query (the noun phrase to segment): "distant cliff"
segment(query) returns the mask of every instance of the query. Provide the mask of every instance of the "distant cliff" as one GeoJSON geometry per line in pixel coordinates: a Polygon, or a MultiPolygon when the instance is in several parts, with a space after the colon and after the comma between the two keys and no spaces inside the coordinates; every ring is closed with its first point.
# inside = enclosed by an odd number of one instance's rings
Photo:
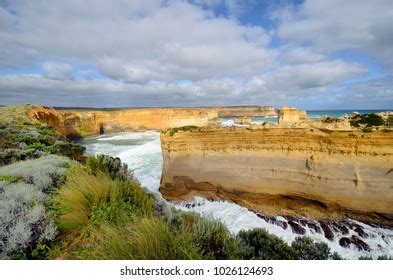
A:
{"type": "Polygon", "coordinates": [[[254,106],[250,107],[218,107],[196,108],[137,108],[115,109],[70,109],[54,110],[53,108],[41,106],[35,106],[29,110],[28,115],[30,118],[39,120],[54,126],[69,137],[80,137],[125,131],[148,130],[157,130],[185,126],[205,126],[209,124],[211,120],[215,119],[220,116],[262,116],[275,114],[274,108],[254,106]]]}
{"type": "Polygon", "coordinates": [[[213,198],[229,199],[256,211],[273,215],[298,215],[321,219],[333,219],[344,216],[348,216],[364,220],[393,223],[393,132],[332,131],[327,130],[286,128],[261,128],[257,129],[233,128],[203,128],[179,130],[175,133],[168,131],[161,133],[161,139],[164,161],[160,190],[165,198],[172,199],[182,199],[197,195],[202,195],[213,198]]]}
{"type": "Polygon", "coordinates": [[[274,108],[270,106],[231,106],[229,107],[216,107],[214,108],[217,112],[218,117],[223,117],[221,118],[230,117],[256,117],[273,116],[277,114],[274,108]]]}
{"type": "Polygon", "coordinates": [[[138,109],[97,110],[66,110],[58,111],[48,107],[37,106],[29,110],[28,114],[30,118],[36,119],[47,123],[54,126],[70,137],[81,137],[106,133],[111,133],[125,131],[150,130],[159,130],[174,127],[190,125],[199,126],[204,126],[208,124],[209,120],[217,116],[216,111],[212,110],[187,109],[177,108],[160,108],[138,109]]]}

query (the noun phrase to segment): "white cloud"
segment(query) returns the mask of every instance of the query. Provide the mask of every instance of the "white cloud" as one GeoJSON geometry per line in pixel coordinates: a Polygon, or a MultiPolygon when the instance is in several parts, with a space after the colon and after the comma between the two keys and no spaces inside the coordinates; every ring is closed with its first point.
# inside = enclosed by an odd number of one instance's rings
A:
{"type": "MultiPolygon", "coordinates": [[[[49,1],[8,0],[6,9],[0,7],[0,69],[10,68],[17,69],[41,65],[42,74],[28,75],[0,75],[0,103],[36,102],[64,106],[77,104],[81,106],[160,106],[254,104],[270,104],[278,106],[285,104],[319,104],[322,108],[325,104],[341,104],[350,94],[365,102],[372,94],[371,85],[378,87],[375,83],[367,83],[358,88],[344,85],[353,78],[365,77],[367,66],[329,57],[334,50],[354,49],[372,54],[388,63],[392,59],[391,11],[388,1],[378,0],[378,4],[373,4],[369,1],[339,1],[307,1],[300,6],[289,6],[271,13],[270,17],[279,23],[278,30],[270,30],[268,34],[263,27],[242,25],[236,17],[236,12],[244,11],[244,1],[216,0],[198,0],[190,1],[172,0],[118,1],[96,0],[93,5],[79,0],[49,1]],[[229,17],[217,17],[210,8],[224,5],[229,12],[229,17]],[[270,34],[276,34],[287,42],[275,48],[270,46],[272,39],[270,34]],[[339,84],[341,92],[336,91],[339,84]]],[[[393,101],[386,96],[386,90],[391,83],[384,82],[372,102],[393,101]]]]}
{"type": "Polygon", "coordinates": [[[339,50],[351,50],[364,51],[368,52],[371,56],[376,57],[389,66],[393,67],[393,1],[389,0],[347,0],[343,1],[339,0],[307,0],[299,7],[288,6],[279,10],[274,13],[274,18],[279,20],[281,23],[278,29],[278,36],[300,44],[310,44],[322,50],[334,51],[339,50]]]}
{"type": "Polygon", "coordinates": [[[44,76],[51,79],[71,79],[72,77],[73,68],[70,64],[62,63],[61,63],[45,62],[42,67],[44,76]]]}
{"type": "Polygon", "coordinates": [[[269,74],[265,76],[266,82],[270,90],[285,90],[306,89],[331,86],[345,80],[363,75],[367,72],[367,69],[357,64],[348,64],[338,60],[328,61],[313,63],[294,65],[290,65],[284,66],[277,71],[269,74]]]}
{"type": "Polygon", "coordinates": [[[7,41],[19,46],[10,53],[15,62],[17,57],[27,55],[25,49],[32,50],[54,61],[58,57],[70,57],[82,63],[97,65],[104,74],[112,78],[126,80],[130,82],[146,82],[150,80],[164,80],[201,79],[212,77],[247,75],[260,72],[268,68],[274,60],[276,52],[265,47],[271,40],[263,28],[242,26],[234,19],[214,17],[212,13],[197,6],[179,0],[165,1],[95,1],[93,6],[83,1],[54,1],[48,2],[24,1],[9,1],[9,7],[16,12],[16,16],[2,10],[5,15],[1,17],[7,22],[1,33],[7,41]]]}
{"type": "Polygon", "coordinates": [[[25,94],[25,102],[36,103],[47,103],[53,105],[77,104],[81,106],[135,106],[164,106],[199,105],[203,106],[238,104],[267,104],[282,105],[288,100],[304,96],[312,95],[343,80],[363,74],[365,69],[359,65],[347,64],[340,61],[331,61],[287,66],[265,74],[237,80],[228,78],[218,79],[205,79],[193,82],[148,82],[144,84],[136,84],[108,79],[97,80],[81,78],[76,78],[72,80],[56,79],[46,76],[28,75],[22,76],[14,75],[0,76],[0,89],[2,93],[6,93],[3,100],[8,103],[25,94]]]}
{"type": "Polygon", "coordinates": [[[295,64],[299,64],[317,62],[328,59],[325,55],[310,48],[301,47],[285,46],[281,48],[279,58],[283,63],[291,65],[295,64]]]}

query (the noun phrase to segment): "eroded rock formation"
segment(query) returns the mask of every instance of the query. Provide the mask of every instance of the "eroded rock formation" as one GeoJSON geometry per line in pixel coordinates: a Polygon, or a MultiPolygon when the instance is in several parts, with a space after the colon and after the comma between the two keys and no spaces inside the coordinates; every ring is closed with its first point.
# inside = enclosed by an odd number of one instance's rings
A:
{"type": "Polygon", "coordinates": [[[307,128],[303,129],[283,128],[255,128],[206,128],[188,131],[181,131],[171,135],[168,131],[160,135],[164,161],[160,191],[166,198],[176,200],[184,199],[196,195],[201,195],[212,198],[228,199],[261,213],[273,215],[305,216],[318,219],[335,219],[348,216],[363,220],[393,224],[393,132],[334,131],[307,128]]]}
{"type": "Polygon", "coordinates": [[[34,119],[48,124],[52,126],[62,133],[70,138],[76,138],[80,137],[81,129],[81,125],[80,118],[76,115],[72,113],[62,113],[50,107],[44,106],[33,106],[26,111],[27,115],[30,119],[34,119]]]}
{"type": "Polygon", "coordinates": [[[137,108],[115,109],[101,109],[55,110],[51,108],[43,106],[35,106],[28,111],[29,117],[35,119],[45,122],[55,127],[63,133],[70,137],[81,137],[106,133],[112,133],[126,131],[151,130],[157,130],[185,126],[206,126],[213,123],[219,123],[219,116],[230,116],[234,115],[247,116],[262,116],[275,114],[274,108],[270,107],[251,106],[231,107],[186,108],[137,108]]]}
{"type": "Polygon", "coordinates": [[[153,130],[158,130],[175,127],[186,126],[204,126],[208,124],[211,119],[217,117],[217,111],[212,109],[176,108],[154,108],[132,109],[96,110],[63,110],[59,111],[52,108],[40,106],[36,106],[27,111],[30,118],[39,120],[55,127],[60,131],[70,137],[81,137],[106,133],[111,133],[124,131],[153,130]]]}
{"type": "Polygon", "coordinates": [[[299,126],[309,121],[307,119],[307,115],[306,111],[300,111],[296,108],[292,107],[283,107],[278,110],[278,125],[286,127],[295,125],[299,126]]]}

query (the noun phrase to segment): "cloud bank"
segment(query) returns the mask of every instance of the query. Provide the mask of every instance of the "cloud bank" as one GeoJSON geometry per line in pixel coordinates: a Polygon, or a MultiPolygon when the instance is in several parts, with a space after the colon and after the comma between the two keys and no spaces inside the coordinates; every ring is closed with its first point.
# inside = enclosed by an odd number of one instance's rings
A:
{"type": "Polygon", "coordinates": [[[390,1],[378,0],[378,4],[370,1],[307,1],[297,5],[287,2],[280,6],[268,7],[269,20],[271,24],[266,27],[266,18],[261,18],[261,24],[247,23],[248,14],[258,9],[258,1],[204,0],[183,1],[179,0],[112,1],[95,0],[93,5],[81,0],[44,1],[12,0],[0,5],[0,104],[41,103],[60,106],[196,106],[249,104],[296,105],[306,108],[353,107],[351,100],[360,108],[392,107],[393,99],[391,92],[392,46],[393,7],[390,1]]]}

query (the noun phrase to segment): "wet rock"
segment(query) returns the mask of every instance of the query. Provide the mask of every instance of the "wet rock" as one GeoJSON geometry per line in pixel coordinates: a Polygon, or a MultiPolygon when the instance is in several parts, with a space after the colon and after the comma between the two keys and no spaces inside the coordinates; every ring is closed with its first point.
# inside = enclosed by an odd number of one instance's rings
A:
{"type": "Polygon", "coordinates": [[[354,230],[359,236],[363,238],[367,238],[368,236],[368,234],[364,232],[363,226],[362,228],[360,225],[356,225],[354,229],[354,230]]]}
{"type": "Polygon", "coordinates": [[[365,251],[370,251],[370,248],[368,244],[362,240],[357,236],[356,235],[352,235],[351,238],[346,237],[342,237],[339,241],[340,246],[344,247],[345,248],[349,248],[350,246],[350,244],[354,244],[357,248],[358,250],[365,251]]]}
{"type": "Polygon", "coordinates": [[[272,224],[279,226],[284,229],[287,229],[288,227],[288,226],[287,222],[275,219],[276,220],[272,221],[272,224]]]}
{"type": "Polygon", "coordinates": [[[333,230],[336,232],[338,232],[344,235],[349,234],[349,230],[346,226],[346,225],[340,222],[334,222],[333,225],[333,230]]]}
{"type": "Polygon", "coordinates": [[[350,244],[352,243],[350,238],[346,237],[342,237],[339,241],[340,246],[345,248],[349,248],[350,244]]]}
{"type": "Polygon", "coordinates": [[[370,249],[369,245],[358,237],[359,236],[352,235],[351,240],[353,244],[355,244],[356,247],[360,250],[366,251],[370,251],[370,249]]]}
{"type": "Polygon", "coordinates": [[[288,226],[287,222],[280,220],[279,220],[275,217],[270,217],[264,216],[259,213],[256,213],[256,214],[259,218],[263,219],[268,223],[279,226],[284,229],[287,229],[288,227],[288,226]]]}
{"type": "Polygon", "coordinates": [[[282,226],[280,226],[284,229],[287,229],[288,227],[288,223],[284,221],[280,221],[282,226]]]}
{"type": "Polygon", "coordinates": [[[334,235],[332,231],[329,226],[329,223],[325,221],[321,221],[320,224],[321,227],[324,233],[324,235],[328,240],[333,241],[334,239],[334,235]]]}
{"type": "Polygon", "coordinates": [[[276,217],[270,217],[268,218],[270,223],[273,223],[277,221],[276,217]]]}
{"type": "Polygon", "coordinates": [[[266,221],[266,222],[270,222],[269,221],[268,217],[265,216],[259,213],[256,213],[257,216],[262,219],[266,221]]]}
{"type": "Polygon", "coordinates": [[[306,231],[301,225],[293,221],[288,221],[288,225],[289,224],[291,228],[294,233],[304,235],[306,231]]]}
{"type": "Polygon", "coordinates": [[[307,222],[307,227],[311,229],[314,232],[321,233],[321,228],[315,223],[311,222],[307,222]]]}

